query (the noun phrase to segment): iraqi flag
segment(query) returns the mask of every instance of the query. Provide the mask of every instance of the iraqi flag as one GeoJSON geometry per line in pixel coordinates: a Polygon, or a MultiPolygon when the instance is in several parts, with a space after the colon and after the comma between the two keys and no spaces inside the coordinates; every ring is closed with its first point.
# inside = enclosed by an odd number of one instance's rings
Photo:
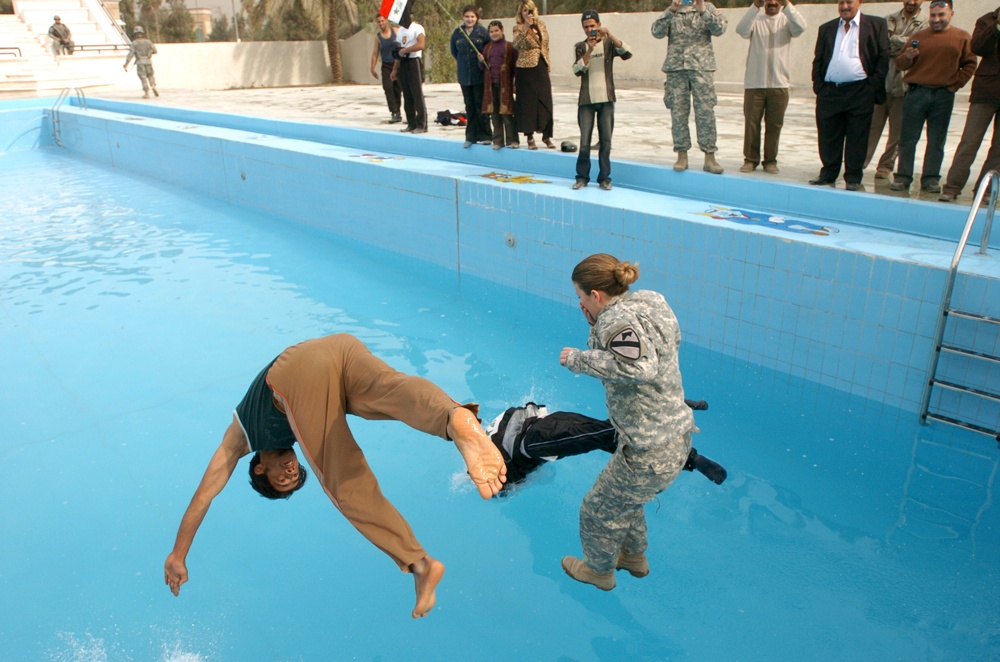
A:
{"type": "Polygon", "coordinates": [[[411,21],[410,12],[415,0],[382,0],[381,6],[379,11],[380,15],[386,17],[389,21],[397,24],[405,28],[409,27],[411,21]]]}

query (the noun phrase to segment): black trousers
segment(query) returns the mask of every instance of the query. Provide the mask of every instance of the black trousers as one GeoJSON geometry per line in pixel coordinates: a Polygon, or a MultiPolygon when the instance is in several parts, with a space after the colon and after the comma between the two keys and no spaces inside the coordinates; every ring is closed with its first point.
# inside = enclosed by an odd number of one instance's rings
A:
{"type": "Polygon", "coordinates": [[[832,83],[825,83],[818,93],[816,103],[816,117],[819,153],[822,164],[821,178],[833,181],[837,179],[843,164],[845,181],[849,183],[861,183],[864,163],[867,153],[868,139],[875,103],[875,91],[868,79],[853,83],[838,86],[832,83]]]}
{"type": "Polygon", "coordinates": [[[399,66],[397,72],[397,77],[401,85],[403,97],[403,104],[407,126],[411,129],[427,129],[427,115],[425,102],[422,90],[422,67],[420,58],[404,58],[399,60],[399,66]]]}
{"type": "Polygon", "coordinates": [[[492,140],[492,133],[489,115],[482,112],[484,89],[484,85],[481,83],[477,85],[460,85],[463,95],[467,121],[465,135],[465,140],[475,143],[492,140]]]}
{"type": "Polygon", "coordinates": [[[399,115],[401,108],[401,85],[398,79],[393,81],[391,78],[391,73],[394,63],[392,62],[387,63],[383,61],[381,69],[381,81],[387,104],[389,110],[392,115],[399,115]]]}

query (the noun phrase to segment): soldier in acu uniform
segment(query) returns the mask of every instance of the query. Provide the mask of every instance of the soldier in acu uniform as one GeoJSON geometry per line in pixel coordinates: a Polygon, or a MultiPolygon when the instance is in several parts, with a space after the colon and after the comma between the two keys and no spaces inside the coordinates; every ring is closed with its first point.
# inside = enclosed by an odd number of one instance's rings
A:
{"type": "Polygon", "coordinates": [[[678,358],[680,335],[678,321],[662,295],[649,290],[628,291],[629,285],[638,279],[638,267],[606,254],[596,254],[585,259],[573,270],[572,279],[585,317],[591,325],[587,350],[563,348],[559,362],[575,373],[598,377],[605,387],[608,414],[617,434],[618,444],[611,459],[583,501],[580,513],[580,531],[584,559],[566,556],[561,565],[572,578],[610,591],[615,585],[614,569],[625,569],[638,578],[648,574],[649,567],[644,553],[647,547],[647,525],[642,507],[671,484],[685,466],[691,449],[691,434],[695,430],[693,414],[685,403],[678,358]]]}
{"type": "Polygon", "coordinates": [[[144,92],[144,98],[149,98],[150,87],[157,98],[159,94],[156,87],[153,67],[151,61],[151,56],[157,53],[156,47],[145,35],[144,28],[136,26],[133,34],[133,38],[127,58],[123,68],[127,71],[129,64],[134,57],[136,64],[136,70],[144,92]]]}
{"type": "Polygon", "coordinates": [[[668,36],[668,50],[662,69],[667,75],[664,87],[664,103],[671,112],[673,144],[678,157],[673,169],[681,171],[688,168],[687,152],[691,147],[689,116],[692,98],[694,106],[698,145],[705,155],[704,170],[719,175],[724,169],[716,162],[717,134],[714,107],[718,104],[714,83],[716,64],[711,39],[724,34],[728,22],[712,3],[701,0],[673,0],[671,5],[653,23],[651,29],[653,37],[660,39],[668,36]]]}

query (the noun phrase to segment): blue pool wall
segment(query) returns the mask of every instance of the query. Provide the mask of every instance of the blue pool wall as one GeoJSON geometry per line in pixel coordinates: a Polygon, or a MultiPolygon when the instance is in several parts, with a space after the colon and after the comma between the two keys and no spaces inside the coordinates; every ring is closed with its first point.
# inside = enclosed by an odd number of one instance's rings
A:
{"type": "MultiPolygon", "coordinates": [[[[64,105],[58,116],[62,143],[71,154],[316,229],[351,238],[567,304],[576,305],[568,276],[575,264],[589,253],[608,252],[641,263],[641,287],[662,291],[680,317],[685,341],[899,408],[917,412],[927,380],[935,329],[950,256],[968,211],[959,207],[732,177],[691,172],[678,174],[662,167],[615,162],[615,192],[586,198],[564,186],[524,186],[451,173],[460,164],[539,177],[572,178],[571,156],[544,152],[464,150],[454,141],[92,99],[87,111],[64,105]],[[673,216],[670,209],[680,195],[719,204],[802,215],[818,209],[829,226],[849,222],[886,231],[905,227],[909,234],[887,235],[870,244],[697,221],[673,216]],[[878,250],[885,237],[904,245],[915,237],[947,240],[934,256],[878,250]],[[358,153],[426,157],[435,162],[411,159],[402,167],[361,158],[358,153]]],[[[960,272],[953,297],[954,307],[1000,317],[1000,281],[996,269],[984,273],[960,272]]],[[[993,427],[1000,418],[1000,408],[946,392],[934,400],[945,413],[993,427]]],[[[953,360],[944,364],[944,376],[1000,392],[1000,369],[980,362],[953,360]]],[[[949,336],[981,352],[1000,354],[1000,334],[961,323],[949,327],[949,336]]],[[[18,121],[0,123],[0,146],[30,147],[29,132],[12,141],[13,125],[37,116],[37,109],[13,109],[4,114],[18,121]]],[[[50,112],[35,130],[35,146],[52,148],[50,112]]],[[[977,244],[984,221],[980,218],[971,238],[977,244]]],[[[990,245],[1000,244],[999,230],[990,245]]]]}

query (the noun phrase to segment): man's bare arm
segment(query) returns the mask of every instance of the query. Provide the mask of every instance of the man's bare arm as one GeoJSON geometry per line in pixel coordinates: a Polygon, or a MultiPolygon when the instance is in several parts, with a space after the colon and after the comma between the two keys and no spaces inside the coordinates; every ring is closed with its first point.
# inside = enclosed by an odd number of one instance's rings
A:
{"type": "Polygon", "coordinates": [[[241,428],[235,418],[225,432],[222,443],[215,452],[193,497],[182,519],[176,538],[174,546],[165,563],[165,582],[176,597],[179,593],[180,586],[188,581],[186,557],[196,534],[213,500],[225,486],[232,474],[240,458],[249,453],[248,444],[241,428]]]}

